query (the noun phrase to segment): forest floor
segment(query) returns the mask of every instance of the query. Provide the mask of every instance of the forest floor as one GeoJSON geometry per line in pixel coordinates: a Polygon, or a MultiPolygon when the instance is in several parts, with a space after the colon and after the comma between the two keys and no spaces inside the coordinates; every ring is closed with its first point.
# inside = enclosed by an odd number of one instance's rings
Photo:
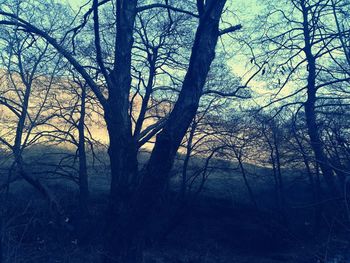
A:
{"type": "MultiPolygon", "coordinates": [[[[303,186],[303,179],[290,181],[287,185],[288,204],[287,225],[282,224],[275,207],[274,191],[268,169],[250,166],[250,181],[259,209],[254,208],[249,200],[243,180],[238,172],[217,172],[210,177],[202,193],[190,203],[183,218],[164,238],[145,253],[145,263],[275,263],[279,262],[296,263],[350,263],[350,230],[338,222],[332,222],[328,228],[324,220],[322,231],[315,231],[312,227],[312,208],[306,205],[310,190],[303,186]],[[260,176],[254,175],[253,169],[259,170],[260,176]]],[[[74,184],[61,180],[49,181],[67,214],[65,226],[57,226],[51,222],[46,202],[30,187],[22,181],[13,183],[8,198],[10,208],[4,221],[4,256],[6,263],[67,263],[98,262],[101,252],[101,241],[103,237],[103,224],[107,201],[109,179],[101,168],[101,172],[90,176],[91,198],[89,227],[84,236],[78,236],[77,188],[74,184]]],[[[174,176],[173,182],[175,186],[178,179],[174,176]]]]}

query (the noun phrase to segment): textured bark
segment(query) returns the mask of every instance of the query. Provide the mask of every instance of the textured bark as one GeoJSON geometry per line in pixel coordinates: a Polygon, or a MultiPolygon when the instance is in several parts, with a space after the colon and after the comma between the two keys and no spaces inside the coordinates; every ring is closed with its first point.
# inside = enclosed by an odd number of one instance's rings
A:
{"type": "Polygon", "coordinates": [[[137,0],[123,1],[116,1],[117,31],[116,37],[115,58],[114,68],[110,76],[110,82],[108,87],[109,93],[109,97],[105,109],[105,117],[110,140],[109,152],[111,163],[111,169],[112,177],[110,193],[111,193],[111,203],[115,203],[115,200],[123,200],[128,191],[130,180],[137,171],[136,145],[133,141],[132,134],[131,119],[129,115],[129,96],[131,85],[131,53],[133,42],[133,32],[136,13],[137,0]]]}
{"type": "Polygon", "coordinates": [[[137,151],[136,142],[132,135],[131,119],[129,115],[129,96],[131,85],[131,53],[133,42],[133,32],[136,13],[136,0],[123,1],[117,0],[116,5],[117,28],[115,52],[115,59],[114,68],[109,77],[108,87],[109,97],[104,108],[105,116],[110,142],[108,153],[110,158],[111,174],[110,198],[107,224],[106,255],[103,260],[106,262],[136,262],[135,260],[140,257],[138,253],[129,251],[130,246],[125,245],[125,232],[122,228],[121,224],[125,218],[122,215],[126,209],[128,201],[130,199],[131,191],[134,187],[138,169],[137,160],[137,151]],[[135,255],[135,259],[127,257],[131,257],[135,255]]]}
{"type": "Polygon", "coordinates": [[[218,1],[207,1],[205,12],[201,15],[195,38],[189,65],[178,100],[175,105],[163,130],[158,134],[155,146],[146,169],[147,176],[144,177],[141,189],[147,189],[151,192],[159,192],[167,179],[167,176],[172,166],[178,148],[197,111],[204,84],[212,62],[215,56],[215,48],[217,43],[219,31],[218,26],[222,11],[226,1],[222,0],[218,1]]]}
{"type": "Polygon", "coordinates": [[[158,134],[155,146],[145,170],[145,174],[138,195],[137,207],[141,205],[140,210],[147,214],[152,206],[160,196],[163,189],[167,182],[169,173],[179,146],[195,115],[198,108],[199,102],[210,66],[215,56],[215,48],[217,43],[219,32],[219,22],[223,8],[225,4],[226,0],[215,1],[214,0],[206,2],[205,12],[201,15],[193,46],[189,65],[187,73],[185,77],[179,97],[175,105],[163,130],[158,134]]]}
{"type": "MultiPolygon", "coordinates": [[[[163,190],[167,183],[169,173],[179,146],[196,113],[206,78],[215,55],[215,49],[219,34],[219,22],[226,0],[207,0],[206,10],[200,18],[191,55],[189,66],[182,87],[179,97],[162,131],[158,134],[154,150],[146,167],[142,172],[142,179],[139,186],[131,198],[128,190],[133,177],[137,172],[136,149],[136,141],[131,137],[130,120],[126,114],[127,110],[128,93],[123,93],[123,85],[116,88],[120,93],[112,98],[118,109],[122,109],[122,114],[106,110],[106,117],[110,140],[109,154],[111,159],[112,177],[112,183],[111,194],[113,201],[117,200],[118,207],[111,207],[113,214],[111,218],[116,219],[110,233],[111,237],[107,251],[108,255],[103,262],[141,262],[143,248],[145,244],[145,234],[150,217],[162,194],[163,190]]],[[[114,77],[117,85],[130,84],[130,79],[126,77],[127,72],[120,72],[121,68],[117,68],[120,75],[114,77]]],[[[128,67],[130,60],[123,57],[116,59],[121,63],[124,58],[123,70],[128,67]]],[[[130,33],[132,19],[127,18],[126,33],[130,33]]],[[[122,34],[123,38],[128,39],[127,34],[122,34]]],[[[124,43],[119,42],[118,49],[124,43]]],[[[124,44],[131,45],[133,41],[124,44]]],[[[131,5],[128,1],[127,5],[131,5]]]]}

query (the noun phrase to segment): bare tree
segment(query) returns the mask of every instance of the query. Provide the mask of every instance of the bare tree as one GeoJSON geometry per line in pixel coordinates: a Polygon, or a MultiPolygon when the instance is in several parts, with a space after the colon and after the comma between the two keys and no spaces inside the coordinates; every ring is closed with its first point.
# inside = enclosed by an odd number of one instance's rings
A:
{"type": "MultiPolygon", "coordinates": [[[[109,152],[112,178],[110,196],[110,211],[108,255],[104,262],[133,261],[138,262],[142,254],[141,244],[138,240],[147,220],[140,220],[140,218],[149,218],[166,182],[178,148],[197,110],[205,81],[215,54],[215,49],[218,38],[221,34],[236,31],[241,26],[234,26],[220,31],[219,24],[226,1],[197,1],[196,13],[165,4],[152,4],[144,6],[137,6],[138,1],[115,1],[116,14],[115,29],[115,49],[109,56],[113,58],[111,68],[107,65],[103,50],[101,37],[99,11],[100,7],[109,1],[100,2],[94,0],[93,5],[86,15],[85,19],[92,13],[93,17],[94,45],[96,58],[95,65],[103,78],[103,85],[108,91],[108,97],[106,97],[101,87],[69,50],[45,30],[13,13],[1,9],[0,14],[3,18],[0,24],[18,27],[44,38],[51,45],[72,64],[76,71],[80,73],[103,107],[110,141],[109,152]],[[160,8],[169,12],[174,11],[183,13],[199,19],[188,67],[179,96],[162,130],[157,136],[155,146],[148,163],[139,176],[138,170],[138,163],[137,159],[138,143],[132,135],[132,126],[129,111],[129,99],[132,79],[131,70],[134,27],[137,14],[153,8],[160,8]]],[[[69,32],[74,35],[81,26],[69,32]]]]}
{"type": "Polygon", "coordinates": [[[38,128],[46,123],[51,118],[45,110],[45,105],[50,97],[49,92],[54,83],[53,77],[58,69],[58,63],[57,58],[51,73],[51,77],[47,76],[49,68],[44,67],[44,64],[56,56],[49,52],[48,45],[34,38],[30,35],[21,33],[17,27],[13,33],[2,31],[8,39],[3,38],[3,42],[7,47],[9,52],[2,57],[2,64],[8,69],[2,72],[2,76],[3,80],[1,93],[0,104],[5,110],[7,117],[10,122],[5,122],[0,137],[2,144],[6,146],[13,156],[13,161],[10,167],[8,180],[8,184],[13,181],[11,177],[19,176],[24,179],[34,187],[45,197],[46,197],[54,209],[54,213],[62,213],[61,208],[51,191],[37,178],[30,173],[26,166],[23,154],[26,148],[34,144],[37,138],[38,128]],[[34,97],[34,93],[38,97],[34,97]]]}
{"type": "MultiPolygon", "coordinates": [[[[342,71],[340,63],[336,62],[336,53],[343,48],[339,43],[339,35],[335,34],[329,21],[332,17],[332,6],[326,1],[309,1],[302,0],[288,2],[283,6],[277,3],[267,16],[267,21],[263,26],[266,33],[264,37],[259,39],[261,48],[253,59],[253,62],[259,61],[263,70],[261,80],[275,76],[276,81],[270,85],[276,90],[264,108],[274,105],[279,108],[276,115],[287,108],[302,105],[311,146],[315,159],[330,190],[334,194],[340,194],[340,189],[339,185],[335,180],[333,168],[326,151],[321,127],[319,121],[320,116],[318,108],[326,108],[325,100],[331,101],[334,97],[329,92],[334,89],[338,89],[341,84],[347,83],[350,79],[340,71],[342,71]],[[272,30],[271,24],[275,26],[272,30]]],[[[339,177],[340,185],[343,179],[339,177]]]]}

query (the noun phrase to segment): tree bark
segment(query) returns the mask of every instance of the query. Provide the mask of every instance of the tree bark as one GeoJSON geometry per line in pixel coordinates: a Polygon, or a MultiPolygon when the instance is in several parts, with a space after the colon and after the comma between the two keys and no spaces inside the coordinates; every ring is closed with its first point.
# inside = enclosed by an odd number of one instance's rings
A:
{"type": "Polygon", "coordinates": [[[226,0],[213,0],[207,1],[205,12],[201,15],[193,46],[189,65],[187,73],[185,77],[179,97],[174,107],[164,128],[157,136],[156,143],[148,163],[144,171],[145,175],[139,189],[137,205],[141,205],[143,213],[148,214],[153,203],[155,203],[160,196],[163,188],[166,184],[170,170],[171,170],[178,148],[196,113],[198,108],[199,102],[210,66],[215,56],[215,49],[219,34],[219,22],[223,8],[225,4],[226,0]]]}
{"type": "MultiPolygon", "coordinates": [[[[185,77],[179,97],[162,131],[158,134],[155,146],[148,163],[142,173],[141,182],[130,199],[131,191],[124,189],[130,189],[130,184],[137,173],[137,156],[136,143],[131,134],[131,127],[130,118],[127,118],[128,93],[121,93],[109,100],[116,104],[118,109],[122,109],[123,115],[110,109],[106,111],[107,125],[110,137],[110,145],[109,152],[111,161],[112,177],[111,195],[113,203],[111,208],[114,225],[112,228],[110,240],[104,262],[141,262],[143,249],[145,244],[145,233],[154,208],[157,204],[167,183],[170,171],[179,146],[196,113],[206,78],[215,55],[215,49],[219,34],[219,22],[226,0],[209,0],[207,4],[206,12],[201,16],[197,30],[187,73],[185,77]],[[117,198],[118,202],[114,202],[117,198]]],[[[123,81],[130,84],[130,80],[123,74],[115,78],[116,85],[120,85],[123,81]]],[[[130,63],[129,59],[119,66],[128,67],[130,63]]],[[[128,19],[128,29],[132,30],[132,19],[128,19]]],[[[127,0],[123,5],[132,5],[127,0]]],[[[114,90],[124,90],[120,87],[114,90]]],[[[129,38],[124,35],[120,38],[129,38]]],[[[116,60],[121,62],[122,58],[116,60]]]]}
{"type": "Polygon", "coordinates": [[[110,142],[108,152],[110,158],[111,180],[109,202],[109,208],[107,218],[107,223],[105,253],[104,262],[135,262],[139,255],[138,253],[128,251],[129,246],[124,245],[125,237],[124,233],[126,233],[121,224],[125,218],[122,214],[126,210],[127,204],[130,199],[132,190],[135,186],[138,173],[137,152],[136,142],[132,135],[132,130],[131,119],[129,115],[129,96],[131,85],[131,53],[133,42],[133,32],[136,13],[137,0],[132,0],[126,1],[116,0],[116,6],[117,28],[116,39],[114,68],[109,76],[108,86],[109,96],[106,104],[104,107],[105,118],[110,142]],[[128,258],[134,254],[136,259],[128,258]]]}

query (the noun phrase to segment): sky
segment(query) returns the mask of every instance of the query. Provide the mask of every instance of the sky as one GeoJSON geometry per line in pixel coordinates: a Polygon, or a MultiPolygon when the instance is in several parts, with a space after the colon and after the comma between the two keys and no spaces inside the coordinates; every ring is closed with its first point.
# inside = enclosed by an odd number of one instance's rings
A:
{"type": "MultiPolygon", "coordinates": [[[[257,0],[227,0],[226,8],[233,11],[230,15],[232,14],[232,19],[231,24],[235,24],[240,23],[243,25],[243,30],[248,27],[248,21],[252,21],[261,11],[262,7],[258,4],[264,2],[257,0]]],[[[243,76],[247,70],[243,64],[244,63],[237,63],[237,60],[242,60],[242,57],[237,57],[228,63],[231,68],[233,73],[238,76],[243,76]]],[[[77,10],[83,5],[90,1],[88,0],[63,0],[67,3],[74,9],[77,10]]],[[[261,86],[258,82],[252,81],[251,84],[255,86],[261,86]]],[[[152,2],[163,2],[163,0],[155,0],[152,2]]],[[[230,21],[231,17],[226,17],[225,20],[230,21]]],[[[246,75],[246,79],[248,79],[250,75],[246,75]]],[[[242,81],[245,82],[244,78],[242,81]]],[[[171,2],[176,0],[172,0],[171,2]]]]}
{"type": "MultiPolygon", "coordinates": [[[[232,7],[233,7],[243,13],[243,12],[247,14],[245,15],[254,15],[258,13],[259,11],[257,0],[228,0],[227,3],[227,5],[232,5],[232,7]]],[[[72,6],[72,7],[77,8],[81,6],[83,4],[89,1],[90,0],[64,0],[64,1],[72,6]]]]}
{"type": "Polygon", "coordinates": [[[71,5],[72,8],[77,9],[82,5],[89,1],[90,0],[63,0],[70,5],[71,5]]]}
{"type": "MultiPolygon", "coordinates": [[[[225,21],[229,21],[233,24],[241,23],[243,26],[243,30],[249,26],[248,23],[249,21],[253,21],[255,17],[261,13],[262,5],[258,3],[263,3],[263,1],[255,0],[227,0],[226,7],[234,12],[228,14],[231,16],[232,13],[232,22],[230,17],[225,17],[225,21]]],[[[227,62],[230,67],[234,75],[242,77],[242,85],[250,78],[250,73],[246,75],[247,69],[244,61],[248,59],[241,57],[236,57],[231,60],[227,62]]],[[[88,0],[65,0],[73,9],[78,10],[83,5],[90,1],[88,0]]],[[[254,80],[249,83],[249,86],[253,87],[254,91],[260,94],[264,94],[266,91],[260,88],[266,84],[259,81],[254,81],[254,80]]],[[[163,2],[163,0],[155,0],[152,2],[163,2]]],[[[177,0],[172,0],[171,2],[177,0]]],[[[241,33],[244,34],[244,32],[241,33]]]]}

